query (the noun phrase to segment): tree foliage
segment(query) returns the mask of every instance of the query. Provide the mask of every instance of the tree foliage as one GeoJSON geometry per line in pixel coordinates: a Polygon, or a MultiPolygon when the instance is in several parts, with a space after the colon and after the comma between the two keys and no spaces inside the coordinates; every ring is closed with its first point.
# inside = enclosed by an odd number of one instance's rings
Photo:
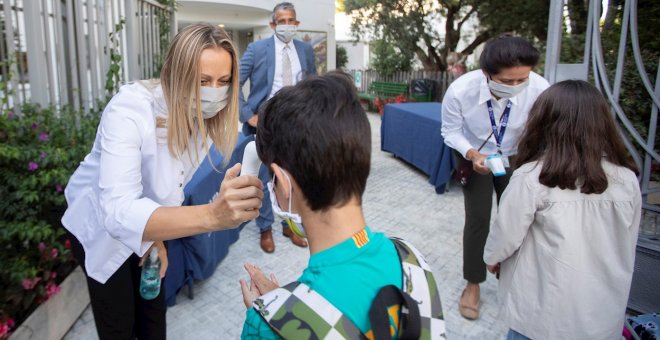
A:
{"type": "Polygon", "coordinates": [[[530,38],[535,38],[539,41],[545,41],[547,29],[549,0],[532,0],[526,1],[492,0],[488,1],[474,0],[344,0],[345,12],[353,17],[352,31],[358,39],[369,36],[379,37],[392,44],[400,51],[408,51],[418,59],[426,70],[445,70],[447,66],[446,59],[450,52],[455,52],[462,56],[469,55],[482,43],[493,37],[505,32],[512,32],[530,38]],[[465,41],[465,47],[458,50],[460,40],[465,41]]]}
{"type": "Polygon", "coordinates": [[[345,67],[347,65],[348,61],[348,54],[346,48],[343,47],[338,45],[336,48],[336,68],[340,69],[345,67]]]}
{"type": "MultiPolygon", "coordinates": [[[[631,41],[632,37],[628,30],[628,43],[625,56],[620,98],[620,105],[637,130],[646,140],[648,136],[652,107],[652,100],[641,79],[632,51],[631,41]]],[[[648,77],[653,85],[658,69],[658,60],[660,60],[660,37],[655,30],[660,26],[660,3],[656,0],[639,0],[637,4],[637,24],[641,59],[648,77]]],[[[617,63],[618,51],[621,33],[624,1],[610,1],[606,19],[602,25],[602,43],[605,61],[611,86],[613,81],[617,63]]],[[[660,149],[660,129],[656,129],[655,143],[655,150],[660,149]]],[[[660,174],[656,172],[653,176],[657,181],[660,174]]]]}
{"type": "MultiPolygon", "coordinates": [[[[644,138],[648,137],[652,102],[643,84],[635,62],[630,41],[632,37],[630,31],[628,31],[619,100],[619,104],[636,129],[644,138]]],[[[647,76],[653,81],[657,72],[658,61],[660,57],[660,36],[654,30],[660,26],[660,3],[656,0],[639,0],[637,4],[637,23],[641,56],[647,76]]],[[[583,63],[589,0],[569,0],[567,4],[568,16],[561,45],[561,55],[560,59],[562,63],[583,63]]],[[[603,54],[607,75],[610,82],[609,86],[613,85],[617,65],[623,18],[625,0],[607,0],[607,13],[600,25],[600,31],[603,54]]],[[[656,132],[656,150],[660,144],[660,128],[656,132]]],[[[645,153],[639,148],[640,154],[645,153]]],[[[589,58],[588,63],[593,62],[589,58]]]]}
{"type": "Polygon", "coordinates": [[[412,67],[412,60],[413,56],[411,52],[406,50],[398,50],[389,42],[383,39],[377,39],[372,44],[372,59],[370,63],[370,68],[385,76],[389,76],[398,71],[409,71],[412,67]]]}

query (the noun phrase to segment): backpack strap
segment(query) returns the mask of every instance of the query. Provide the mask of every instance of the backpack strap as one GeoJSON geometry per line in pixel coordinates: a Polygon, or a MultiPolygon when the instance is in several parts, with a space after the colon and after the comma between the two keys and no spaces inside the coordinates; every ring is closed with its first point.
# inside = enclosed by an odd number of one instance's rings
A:
{"type": "MultiPolygon", "coordinates": [[[[303,283],[295,281],[259,297],[252,303],[255,309],[278,335],[286,339],[368,339],[365,335],[361,333],[358,327],[333,305],[322,296],[303,283]]],[[[421,322],[421,333],[418,339],[445,339],[445,323],[436,282],[430,267],[418,250],[406,241],[398,238],[391,238],[397,251],[401,262],[402,276],[402,284],[401,297],[410,304],[415,303],[419,310],[418,315],[421,322]]],[[[409,311],[404,308],[400,314],[408,314],[409,311]]]]}
{"type": "Polygon", "coordinates": [[[422,325],[422,330],[420,339],[445,339],[446,328],[439,294],[436,281],[430,267],[420,252],[408,242],[401,239],[392,237],[392,240],[397,250],[402,265],[403,279],[402,290],[418,303],[419,313],[422,325]]]}
{"type": "Polygon", "coordinates": [[[295,281],[283,287],[274,290],[260,297],[253,302],[253,306],[276,333],[285,339],[366,339],[352,321],[322,296],[303,283],[295,281]]]}

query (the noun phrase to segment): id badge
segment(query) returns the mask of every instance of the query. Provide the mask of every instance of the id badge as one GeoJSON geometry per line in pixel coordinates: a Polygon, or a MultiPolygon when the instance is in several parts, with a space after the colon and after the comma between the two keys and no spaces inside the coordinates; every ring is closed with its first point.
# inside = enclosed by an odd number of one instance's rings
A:
{"type": "Polygon", "coordinates": [[[505,168],[509,168],[510,167],[509,158],[508,156],[502,156],[501,159],[502,157],[502,162],[505,168]]]}

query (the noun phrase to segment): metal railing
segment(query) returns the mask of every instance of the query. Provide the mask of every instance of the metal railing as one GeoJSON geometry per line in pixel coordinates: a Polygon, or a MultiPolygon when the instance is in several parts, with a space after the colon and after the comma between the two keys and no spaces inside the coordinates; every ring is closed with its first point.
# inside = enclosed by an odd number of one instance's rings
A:
{"type": "Polygon", "coordinates": [[[66,105],[86,111],[97,108],[100,99],[105,97],[106,75],[111,64],[110,57],[111,42],[109,36],[123,19],[126,23],[118,37],[117,53],[122,56],[121,82],[152,77],[156,72],[153,62],[161,58],[161,28],[159,20],[163,15],[169,16],[171,31],[166,40],[170,40],[176,29],[174,14],[172,10],[152,0],[3,0],[0,6],[0,62],[0,81],[6,83],[7,87],[0,91],[0,98],[6,98],[8,106],[17,108],[24,103],[31,102],[46,106],[52,105],[59,108],[66,105]]]}
{"type": "Polygon", "coordinates": [[[601,0],[590,0],[588,16],[584,56],[581,64],[561,64],[559,58],[561,47],[561,41],[564,0],[551,0],[546,56],[545,75],[549,82],[553,83],[564,79],[573,78],[585,80],[591,79],[609,101],[618,123],[627,148],[641,172],[640,181],[644,209],[655,214],[660,213],[660,205],[648,202],[649,195],[660,192],[660,187],[650,187],[653,161],[660,163],[660,156],[655,148],[658,119],[658,109],[660,105],[660,62],[653,86],[643,63],[638,35],[637,12],[637,0],[626,0],[624,5],[616,67],[613,82],[609,78],[604,58],[601,36],[601,0]],[[622,107],[620,97],[624,72],[636,72],[641,80],[651,106],[651,111],[646,139],[637,130],[622,107]],[[634,70],[624,68],[625,55],[630,44],[636,67],[634,70]]]}
{"type": "Polygon", "coordinates": [[[357,72],[361,72],[360,77],[361,81],[357,89],[360,92],[366,92],[372,82],[376,81],[402,83],[410,84],[410,81],[417,79],[430,79],[436,82],[435,92],[433,95],[434,100],[441,101],[449,85],[454,79],[449,73],[437,71],[425,71],[421,70],[417,71],[399,71],[389,76],[384,76],[373,70],[351,70],[346,71],[355,78],[357,72]]]}

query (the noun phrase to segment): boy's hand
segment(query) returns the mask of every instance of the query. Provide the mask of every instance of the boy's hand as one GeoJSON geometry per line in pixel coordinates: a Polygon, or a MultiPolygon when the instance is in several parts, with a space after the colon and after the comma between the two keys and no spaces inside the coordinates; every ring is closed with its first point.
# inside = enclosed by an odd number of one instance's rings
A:
{"type": "Polygon", "coordinates": [[[243,296],[243,300],[246,307],[247,308],[251,308],[252,306],[252,301],[253,301],[260,296],[260,295],[256,287],[256,284],[255,286],[251,280],[249,284],[244,280],[240,278],[239,283],[240,281],[241,291],[243,296]]]}
{"type": "Polygon", "coordinates": [[[250,277],[250,281],[249,283],[242,279],[239,280],[243,297],[244,304],[248,308],[252,308],[252,302],[260,296],[273,290],[279,287],[279,284],[274,274],[271,274],[269,279],[264,275],[260,268],[255,265],[247,263],[244,266],[250,277]]]}
{"type": "Polygon", "coordinates": [[[260,295],[265,294],[277,288],[279,288],[279,284],[274,274],[271,274],[269,279],[258,266],[249,263],[245,263],[244,267],[250,276],[250,280],[256,287],[260,295]]]}

